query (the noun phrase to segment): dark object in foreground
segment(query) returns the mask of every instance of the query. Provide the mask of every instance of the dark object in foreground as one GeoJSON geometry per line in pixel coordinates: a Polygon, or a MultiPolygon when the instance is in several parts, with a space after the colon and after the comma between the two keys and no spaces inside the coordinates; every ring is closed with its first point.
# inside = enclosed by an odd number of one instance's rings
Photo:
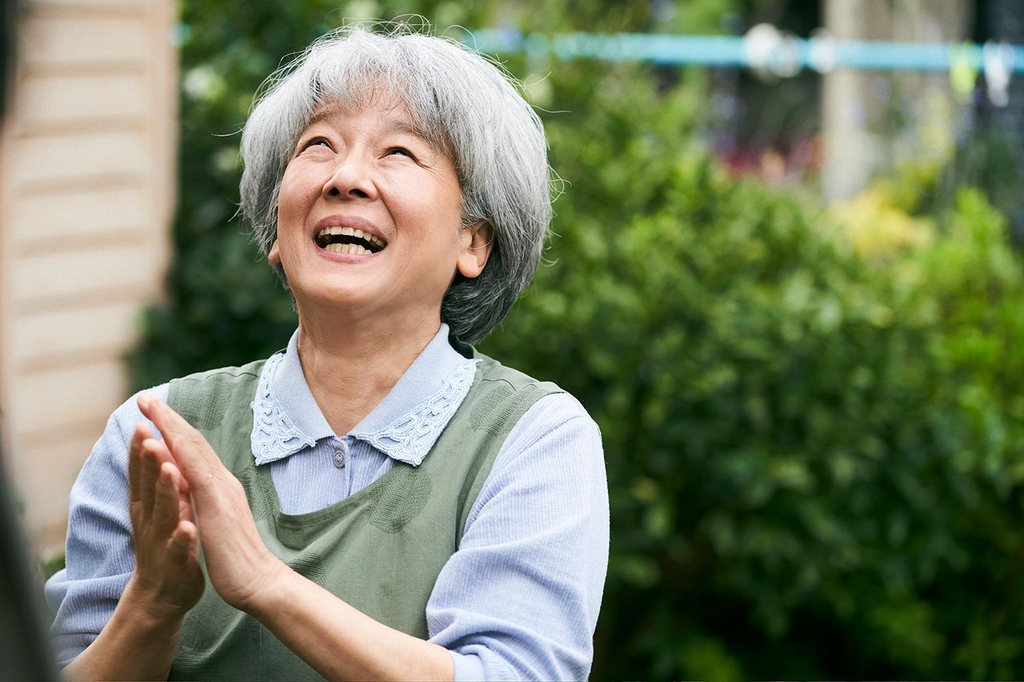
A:
{"type": "Polygon", "coordinates": [[[33,581],[28,556],[15,505],[6,482],[2,467],[0,467],[0,662],[0,681],[58,679],[46,639],[38,586],[33,581]]]}

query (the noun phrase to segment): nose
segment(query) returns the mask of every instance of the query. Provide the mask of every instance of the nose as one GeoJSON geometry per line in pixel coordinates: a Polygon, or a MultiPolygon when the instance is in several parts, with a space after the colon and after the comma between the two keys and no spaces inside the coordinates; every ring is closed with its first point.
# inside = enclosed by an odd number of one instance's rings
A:
{"type": "Polygon", "coordinates": [[[324,197],[335,199],[364,199],[375,198],[377,193],[372,173],[371,164],[358,153],[355,149],[346,154],[339,156],[332,173],[325,182],[322,192],[324,197]]]}

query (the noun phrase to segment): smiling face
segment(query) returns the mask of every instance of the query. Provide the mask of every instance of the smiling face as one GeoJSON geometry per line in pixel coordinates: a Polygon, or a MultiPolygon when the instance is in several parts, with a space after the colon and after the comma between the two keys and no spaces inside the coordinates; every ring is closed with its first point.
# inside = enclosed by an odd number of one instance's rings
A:
{"type": "Polygon", "coordinates": [[[424,324],[435,331],[440,322],[441,302],[456,272],[474,278],[482,271],[490,251],[490,228],[485,224],[461,227],[462,196],[455,168],[447,153],[430,144],[418,131],[404,104],[374,101],[360,110],[340,105],[322,107],[300,136],[280,184],[277,238],[268,255],[270,261],[282,265],[301,317],[326,309],[370,316],[394,329],[424,324]]]}

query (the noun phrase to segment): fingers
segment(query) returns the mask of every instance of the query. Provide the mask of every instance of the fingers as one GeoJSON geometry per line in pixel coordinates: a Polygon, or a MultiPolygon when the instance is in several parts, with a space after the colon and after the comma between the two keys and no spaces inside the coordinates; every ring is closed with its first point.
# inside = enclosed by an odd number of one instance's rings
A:
{"type": "Polygon", "coordinates": [[[181,481],[181,476],[176,467],[171,462],[164,462],[160,468],[155,489],[155,495],[152,518],[153,518],[154,531],[158,537],[169,536],[180,520],[179,495],[179,485],[181,481]]]}
{"type": "Polygon", "coordinates": [[[130,489],[130,502],[137,503],[141,501],[141,461],[142,443],[147,439],[152,437],[151,431],[146,424],[141,423],[137,424],[130,443],[129,452],[129,460],[128,464],[130,489]]]}
{"type": "Polygon", "coordinates": [[[154,504],[156,497],[156,488],[161,463],[155,450],[150,444],[154,442],[151,439],[143,442],[142,450],[140,458],[140,491],[143,514],[147,518],[151,518],[153,514],[154,504]]]}
{"type": "Polygon", "coordinates": [[[195,521],[194,512],[192,506],[191,490],[187,480],[179,472],[178,497],[178,518],[184,520],[195,521]]]}
{"type": "MultiPolygon", "coordinates": [[[[130,510],[133,530],[133,542],[136,562],[132,579],[146,597],[165,608],[169,605],[183,613],[196,603],[203,591],[204,581],[199,559],[199,538],[190,496],[191,488],[186,480],[182,464],[173,454],[173,445],[168,436],[176,425],[161,416],[159,409],[154,411],[153,404],[163,405],[146,394],[141,394],[138,399],[139,410],[154,424],[140,424],[136,426],[129,445],[130,510]],[[164,436],[164,440],[154,439],[154,425],[164,436]]],[[[166,412],[174,412],[164,405],[166,412]]]]}
{"type": "MultiPolygon", "coordinates": [[[[198,546],[202,543],[206,567],[211,583],[226,602],[236,607],[251,602],[253,584],[258,584],[267,573],[267,567],[283,566],[266,547],[255,522],[243,486],[223,464],[203,435],[161,400],[147,396],[139,396],[139,409],[162,434],[163,440],[158,442],[166,449],[168,461],[161,464],[161,477],[157,491],[159,518],[153,525],[169,529],[170,536],[161,548],[171,564],[190,565],[198,563],[198,546]]],[[[157,447],[157,441],[145,440],[143,450],[157,447]]],[[[147,472],[144,468],[142,479],[145,484],[147,472]]]]}
{"type": "Polygon", "coordinates": [[[152,431],[147,424],[138,424],[133,434],[129,450],[129,478],[133,527],[137,535],[141,535],[168,538],[180,519],[191,519],[191,511],[189,507],[189,488],[173,460],[165,444],[152,438],[152,431]]]}
{"type": "Polygon", "coordinates": [[[182,521],[177,524],[172,534],[168,546],[168,559],[174,562],[184,564],[189,560],[197,545],[198,530],[194,523],[190,521],[182,521]]]}
{"type": "Polygon", "coordinates": [[[141,501],[141,507],[144,518],[152,518],[155,512],[161,468],[165,463],[173,463],[173,459],[165,443],[150,438],[142,441],[139,468],[139,482],[141,501]]]}
{"type": "Polygon", "coordinates": [[[161,433],[174,460],[178,464],[185,476],[195,486],[197,482],[204,482],[213,474],[222,470],[223,466],[203,435],[164,402],[159,399],[146,395],[139,397],[139,406],[144,415],[154,423],[161,433]]]}

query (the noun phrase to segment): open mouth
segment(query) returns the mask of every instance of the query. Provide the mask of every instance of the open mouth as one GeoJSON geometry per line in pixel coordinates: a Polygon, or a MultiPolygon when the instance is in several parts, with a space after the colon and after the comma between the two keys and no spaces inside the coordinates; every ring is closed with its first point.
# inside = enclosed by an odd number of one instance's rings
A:
{"type": "Polygon", "coordinates": [[[351,227],[331,226],[320,230],[315,237],[316,244],[323,249],[335,253],[359,255],[378,253],[385,248],[386,242],[379,237],[351,227]]]}

